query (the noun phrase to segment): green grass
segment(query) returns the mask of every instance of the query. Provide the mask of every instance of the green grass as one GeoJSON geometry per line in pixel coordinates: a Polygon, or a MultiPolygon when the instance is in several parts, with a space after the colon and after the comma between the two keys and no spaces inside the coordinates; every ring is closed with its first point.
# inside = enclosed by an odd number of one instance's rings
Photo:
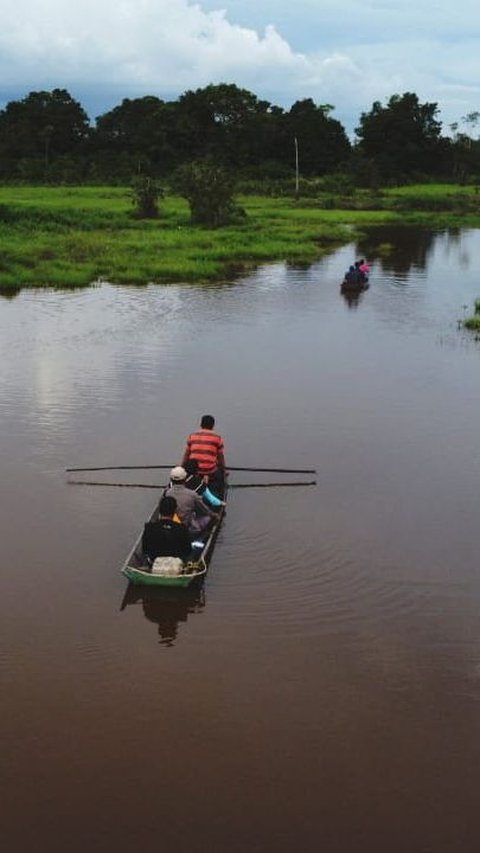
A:
{"type": "Polygon", "coordinates": [[[463,325],[466,329],[477,332],[480,332],[480,299],[476,299],[474,305],[474,314],[463,321],[463,325]]]}
{"type": "Polygon", "coordinates": [[[475,185],[465,185],[453,184],[434,183],[430,184],[414,184],[398,187],[389,188],[384,190],[385,195],[396,195],[408,197],[423,196],[425,197],[461,195],[468,196],[475,196],[479,194],[479,187],[475,185]]]}
{"type": "MultiPolygon", "coordinates": [[[[0,288],[13,290],[26,286],[80,287],[103,279],[114,283],[185,282],[205,282],[228,277],[232,271],[275,259],[302,262],[314,261],[333,247],[351,240],[355,230],[363,226],[390,223],[441,227],[466,225],[480,226],[480,213],[460,214],[452,211],[323,209],[320,202],[256,196],[238,198],[248,215],[243,223],[214,231],[191,225],[187,203],[175,196],[167,196],[160,204],[161,215],[157,220],[139,220],[134,217],[130,190],[118,187],[60,187],[0,186],[0,288]]],[[[424,189],[427,195],[431,190],[431,185],[415,189],[415,198],[424,189]]]]}
{"type": "Polygon", "coordinates": [[[480,187],[469,185],[439,184],[426,184],[424,185],[412,185],[386,189],[383,193],[384,202],[387,206],[402,212],[422,211],[462,217],[470,216],[477,217],[480,213],[480,187]]]}

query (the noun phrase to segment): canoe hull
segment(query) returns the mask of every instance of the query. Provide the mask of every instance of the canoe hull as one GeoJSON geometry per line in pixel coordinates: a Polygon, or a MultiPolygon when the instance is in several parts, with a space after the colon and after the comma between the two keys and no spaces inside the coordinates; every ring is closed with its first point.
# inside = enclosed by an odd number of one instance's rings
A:
{"type": "Polygon", "coordinates": [[[197,572],[172,576],[153,574],[148,571],[143,571],[128,565],[123,567],[122,572],[134,586],[135,585],[173,587],[187,587],[204,576],[206,569],[201,569],[197,572]]]}
{"type": "Polygon", "coordinates": [[[341,284],[341,288],[342,292],[347,291],[358,292],[366,290],[369,288],[369,284],[368,279],[367,281],[354,283],[354,282],[343,281],[341,284]]]}
{"type": "MultiPolygon", "coordinates": [[[[151,572],[142,549],[142,543],[143,529],[133,548],[123,566],[121,572],[132,584],[137,585],[161,587],[172,587],[185,588],[201,581],[206,574],[216,540],[225,512],[225,506],[222,506],[218,514],[218,518],[210,529],[204,535],[202,548],[193,550],[191,556],[184,562],[184,570],[178,575],[155,574],[151,572]]],[[[158,518],[158,504],[156,504],[148,520],[153,521],[158,518]]]]}

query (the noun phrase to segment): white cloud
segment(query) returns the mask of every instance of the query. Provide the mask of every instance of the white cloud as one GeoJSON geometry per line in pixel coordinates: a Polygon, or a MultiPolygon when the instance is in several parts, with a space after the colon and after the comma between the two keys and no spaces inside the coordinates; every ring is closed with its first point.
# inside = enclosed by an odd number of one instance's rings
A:
{"type": "Polygon", "coordinates": [[[270,0],[252,10],[251,0],[226,0],[227,11],[222,11],[213,0],[194,5],[186,0],[83,0],[74,6],[61,0],[4,0],[0,41],[0,77],[4,90],[66,87],[82,101],[81,91],[117,90],[123,96],[154,94],[171,97],[212,82],[235,82],[278,104],[288,105],[298,98],[311,97],[318,103],[334,103],[337,116],[348,125],[355,124],[361,111],[396,92],[415,91],[422,100],[438,101],[450,121],[479,106],[478,66],[479,38],[473,27],[478,16],[472,0],[458,0],[455,16],[446,0],[405,0],[401,5],[395,0],[346,0],[340,7],[335,0],[297,0],[294,6],[278,0],[270,0]]]}

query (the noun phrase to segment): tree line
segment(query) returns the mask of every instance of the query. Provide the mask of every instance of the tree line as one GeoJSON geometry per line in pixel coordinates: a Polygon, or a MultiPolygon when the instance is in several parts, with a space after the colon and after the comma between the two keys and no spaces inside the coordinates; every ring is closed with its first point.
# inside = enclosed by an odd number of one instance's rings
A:
{"type": "Polygon", "coordinates": [[[289,179],[295,173],[295,145],[301,177],[309,179],[341,174],[356,186],[376,187],[384,184],[433,179],[480,182],[480,140],[474,137],[480,113],[471,113],[450,126],[451,135],[443,135],[437,103],[421,103],[416,93],[393,94],[384,105],[375,101],[368,112],[361,112],[353,144],[341,123],[332,115],[334,108],[331,104],[315,104],[311,97],[296,101],[287,111],[234,84],[223,83],[185,92],[175,101],[166,101],[151,95],[124,101],[91,123],[83,107],[65,89],[31,92],[23,99],[9,102],[0,113],[0,180],[59,183],[129,183],[135,175],[166,180],[192,163],[209,161],[241,178],[259,181],[289,179]]]}

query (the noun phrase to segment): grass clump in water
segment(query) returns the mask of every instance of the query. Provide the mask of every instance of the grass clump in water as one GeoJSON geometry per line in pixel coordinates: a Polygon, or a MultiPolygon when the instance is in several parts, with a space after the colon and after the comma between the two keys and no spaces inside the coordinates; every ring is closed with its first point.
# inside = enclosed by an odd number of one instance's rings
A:
{"type": "Polygon", "coordinates": [[[480,333],[480,298],[475,300],[474,307],[474,314],[463,321],[463,325],[466,329],[480,333]]]}

